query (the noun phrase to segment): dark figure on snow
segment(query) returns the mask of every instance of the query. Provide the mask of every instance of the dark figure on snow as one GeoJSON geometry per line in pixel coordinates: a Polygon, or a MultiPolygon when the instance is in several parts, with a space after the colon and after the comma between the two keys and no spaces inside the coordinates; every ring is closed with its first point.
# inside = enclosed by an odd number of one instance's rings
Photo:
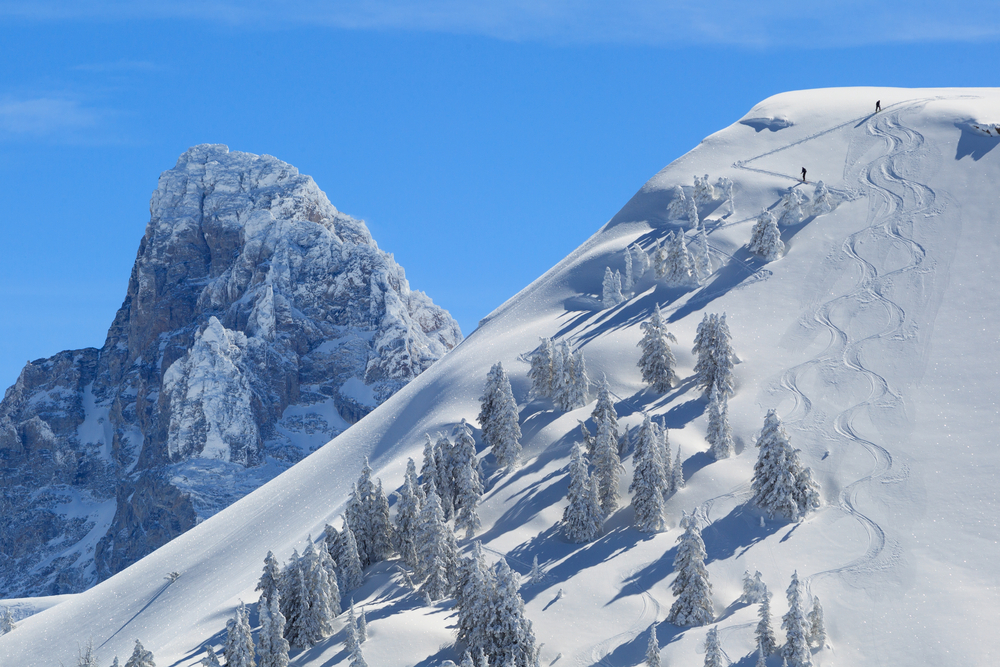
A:
{"type": "Polygon", "coordinates": [[[806,182],[806,175],[807,171],[805,167],[803,167],[801,171],[802,177],[802,182],[806,182]]]}
{"type": "Polygon", "coordinates": [[[880,100],[877,100],[875,110],[876,113],[880,112],[881,110],[880,100]]]}

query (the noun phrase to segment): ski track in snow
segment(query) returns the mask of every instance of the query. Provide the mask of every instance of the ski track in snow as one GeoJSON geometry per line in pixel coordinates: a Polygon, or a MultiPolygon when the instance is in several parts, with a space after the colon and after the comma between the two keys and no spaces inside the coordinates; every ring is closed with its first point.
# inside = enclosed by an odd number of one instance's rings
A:
{"type": "MultiPolygon", "coordinates": [[[[660,617],[661,606],[658,600],[649,593],[648,589],[644,589],[641,596],[642,602],[642,608],[636,620],[629,629],[607,638],[593,646],[591,653],[592,664],[604,667],[616,667],[609,657],[613,649],[633,639],[643,632],[660,617]],[[652,620],[647,620],[651,608],[652,610],[652,620]]],[[[638,567],[632,568],[622,574],[621,581],[623,585],[637,573],[653,563],[647,562],[638,567]]]]}
{"type": "MultiPolygon", "coordinates": [[[[860,278],[851,290],[816,307],[812,319],[831,333],[831,341],[826,350],[814,358],[785,371],[778,382],[778,390],[792,395],[794,406],[785,423],[803,423],[812,410],[813,402],[798,382],[804,371],[818,368],[826,379],[836,381],[844,373],[867,380],[868,392],[860,401],[834,417],[832,428],[839,442],[862,447],[873,459],[871,472],[844,487],[838,499],[839,508],[860,522],[868,534],[868,547],[863,555],[842,566],[812,575],[805,580],[824,575],[891,569],[899,556],[889,543],[885,529],[860,509],[859,494],[872,488],[875,483],[896,483],[906,480],[907,470],[895,470],[892,452],[863,435],[854,421],[872,407],[901,409],[902,399],[885,377],[866,367],[862,349],[866,342],[900,337],[906,317],[905,309],[884,295],[883,288],[895,276],[917,270],[926,255],[923,246],[900,233],[900,225],[921,215],[937,215],[935,192],[925,185],[906,178],[902,173],[901,165],[923,146],[924,138],[920,133],[902,124],[901,117],[905,111],[923,104],[927,100],[913,100],[873,117],[866,123],[866,132],[884,141],[886,152],[866,165],[858,176],[860,186],[869,198],[867,226],[847,237],[841,249],[860,272],[860,278]],[[904,248],[910,257],[904,266],[883,272],[879,266],[864,257],[860,248],[866,241],[879,249],[891,246],[904,248]],[[889,322],[877,331],[859,335],[850,332],[857,306],[880,306],[889,322]],[[838,326],[836,319],[846,313],[850,318],[846,324],[838,326]]],[[[810,138],[838,129],[842,125],[810,138]]],[[[855,165],[845,165],[846,172],[855,165]]]]}

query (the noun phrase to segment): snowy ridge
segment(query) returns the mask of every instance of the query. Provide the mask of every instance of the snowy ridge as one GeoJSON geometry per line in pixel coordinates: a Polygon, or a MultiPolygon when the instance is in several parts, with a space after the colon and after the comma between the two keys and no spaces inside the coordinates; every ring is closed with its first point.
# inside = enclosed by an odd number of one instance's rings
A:
{"type": "MultiPolygon", "coordinates": [[[[741,601],[743,572],[759,570],[772,594],[774,621],[788,610],[783,593],[796,570],[807,594],[821,597],[826,614],[827,642],[812,652],[813,665],[992,664],[998,658],[990,634],[999,621],[995,558],[1000,378],[993,362],[1000,320],[990,288],[999,278],[995,183],[1000,172],[996,140],[955,126],[969,117],[985,117],[1000,100],[997,90],[840,89],[787,93],[762,102],[746,118],[788,118],[788,126],[763,132],[739,122],[713,135],[652,178],[611,221],[559,265],[494,312],[474,335],[335,440],[269,483],[95,588],[27,619],[0,641],[3,664],[70,663],[76,651],[66,643],[93,637],[101,665],[129,655],[135,637],[156,654],[157,664],[194,665],[207,641],[217,646],[240,598],[250,603],[268,548],[282,561],[339,516],[365,456],[389,491],[401,485],[407,457],[419,460],[425,433],[449,432],[463,418],[475,424],[487,375],[497,361],[504,365],[519,409],[523,466],[505,474],[494,471],[479,510],[484,551],[525,575],[536,556],[544,576],[520,586],[545,664],[631,665],[643,662],[652,621],[665,665],[702,665],[708,628],[716,627],[720,652],[734,664],[755,664],[756,606],[741,601]],[[590,378],[607,378],[622,428],[637,429],[646,411],[669,430],[670,446],[681,451],[686,486],[666,501],[666,531],[649,535],[634,530],[629,506],[610,515],[598,540],[581,545],[568,543],[560,532],[571,452],[595,403],[563,414],[547,399],[530,399],[525,356],[545,336],[585,351],[590,378]],[[617,307],[599,307],[605,269],[623,270],[626,247],[648,250],[685,227],[666,213],[676,185],[690,191],[695,173],[734,181],[734,212],[708,202],[697,210],[708,236],[712,274],[696,285],[668,287],[648,271],[617,307]],[[768,518],[749,502],[756,439],[768,409],[775,409],[821,488],[821,506],[798,523],[768,518]],[[706,313],[725,313],[740,362],[734,369],[735,393],[727,405],[737,451],[717,462],[706,454],[707,401],[693,379],[692,340],[706,313]],[[682,629],[666,622],[682,511],[692,512],[705,544],[715,618],[710,625],[682,629]],[[835,210],[780,227],[786,254],[769,263],[747,251],[751,229],[762,209],[776,210],[796,190],[811,200],[819,179],[842,199],[835,210]],[[641,327],[658,305],[673,336],[679,384],[662,395],[643,384],[638,366],[641,327]],[[879,98],[884,111],[870,114],[879,98]]],[[[454,611],[448,601],[427,606],[391,561],[374,566],[353,599],[368,612],[366,658],[371,665],[428,666],[461,658],[454,644],[454,611]]],[[[347,665],[339,616],[331,638],[311,649],[293,653],[292,665],[347,665]]],[[[626,456],[620,490],[624,500],[634,462],[626,456]]]]}

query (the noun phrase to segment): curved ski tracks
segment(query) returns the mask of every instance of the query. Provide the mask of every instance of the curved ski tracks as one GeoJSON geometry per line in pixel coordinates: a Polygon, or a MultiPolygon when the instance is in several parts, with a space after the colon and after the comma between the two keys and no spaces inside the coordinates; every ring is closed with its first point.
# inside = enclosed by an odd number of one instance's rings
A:
{"type": "MultiPolygon", "coordinates": [[[[871,407],[902,408],[902,398],[884,377],[865,366],[863,349],[866,342],[900,337],[906,318],[905,309],[883,294],[883,288],[892,277],[919,269],[926,253],[922,245],[900,233],[901,224],[920,215],[935,215],[936,194],[929,187],[904,177],[900,164],[919,151],[924,142],[923,135],[901,123],[902,112],[920,105],[923,101],[915,101],[874,117],[867,123],[866,132],[884,142],[887,152],[862,168],[857,176],[861,189],[867,192],[869,203],[867,226],[845,239],[842,249],[861,273],[853,289],[820,305],[813,314],[814,321],[831,333],[831,341],[826,350],[813,359],[784,371],[778,387],[792,396],[796,403],[785,421],[802,423],[812,411],[812,402],[798,381],[803,371],[818,366],[821,373],[831,376],[846,373],[864,378],[868,385],[867,396],[835,417],[831,427],[841,443],[862,447],[872,457],[872,469],[867,475],[847,485],[838,498],[839,507],[862,523],[868,535],[868,547],[863,555],[842,566],[812,575],[870,571],[892,567],[898,556],[894,548],[886,549],[888,542],[885,530],[859,507],[859,495],[877,482],[890,483],[905,480],[906,470],[896,470],[891,451],[861,434],[855,419],[871,407]],[[837,325],[835,316],[841,306],[859,304],[882,307],[888,322],[879,330],[862,335],[852,334],[847,326],[837,325]],[[903,267],[885,271],[862,255],[860,245],[872,241],[893,244],[904,249],[909,256],[903,267]]],[[[846,165],[848,171],[855,165],[846,165]]]]}

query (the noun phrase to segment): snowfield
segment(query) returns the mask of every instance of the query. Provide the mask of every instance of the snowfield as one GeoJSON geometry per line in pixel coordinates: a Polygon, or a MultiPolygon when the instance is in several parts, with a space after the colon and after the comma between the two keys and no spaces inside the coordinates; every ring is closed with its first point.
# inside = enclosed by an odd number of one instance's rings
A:
{"type": "MultiPolygon", "coordinates": [[[[994,286],[1000,283],[1000,139],[972,127],[998,121],[999,89],[852,89],[789,92],[766,100],[652,177],[614,218],[563,261],[494,311],[469,338],[357,424],[288,471],[107,581],[25,619],[0,641],[0,665],[73,665],[79,648],[93,639],[101,667],[128,658],[137,637],[162,666],[197,665],[207,643],[221,650],[226,623],[241,600],[251,603],[268,549],[282,562],[338,519],[366,456],[389,491],[401,485],[408,456],[420,463],[425,434],[450,433],[463,418],[475,425],[487,373],[500,360],[509,375],[520,412],[524,463],[516,472],[498,472],[479,441],[489,481],[481,506],[480,538],[490,560],[505,556],[512,569],[526,576],[536,556],[544,575],[520,588],[546,666],[641,664],[654,620],[664,665],[703,665],[706,632],[716,626],[724,655],[733,664],[754,665],[757,606],[740,603],[743,572],[759,570],[773,594],[771,619],[781,643],[786,588],[794,570],[824,606],[828,640],[813,656],[814,665],[986,665],[1000,663],[994,635],[1000,623],[999,473],[1000,469],[1000,310],[994,286]],[[571,451],[594,406],[595,386],[586,407],[562,414],[546,399],[528,400],[527,356],[542,336],[567,341],[584,352],[591,381],[607,377],[621,425],[636,430],[645,410],[668,428],[672,448],[681,450],[687,485],[667,501],[667,530],[654,535],[635,531],[626,491],[632,475],[632,457],[623,459],[622,508],[607,519],[602,536],[588,544],[569,544],[560,533],[571,451]],[[668,287],[648,270],[620,306],[600,308],[605,268],[625,272],[624,252],[632,243],[649,250],[673,231],[695,232],[666,213],[675,185],[693,194],[693,175],[732,179],[734,213],[719,199],[700,206],[713,272],[696,287],[668,287]],[[821,488],[822,506],[799,523],[767,518],[749,502],[756,436],[772,407],[821,488]],[[707,400],[693,384],[692,340],[705,313],[726,313],[739,363],[735,369],[736,393],[728,402],[737,455],[717,462],[706,453],[707,400]],[[702,528],[716,619],[706,627],[678,628],[666,622],[681,512],[695,510],[702,528]],[[812,198],[821,179],[840,203],[833,211],[781,227],[784,256],[767,263],[745,248],[758,215],[794,190],[812,198]],[[677,342],[679,386],[661,395],[643,383],[638,367],[640,328],[658,304],[677,342]]],[[[455,644],[453,601],[428,604],[406,585],[396,559],[372,567],[353,599],[367,614],[369,638],[362,650],[371,667],[426,667],[463,658],[455,644]]],[[[308,651],[292,651],[293,666],[347,665],[342,616],[332,637],[308,651]]]]}

